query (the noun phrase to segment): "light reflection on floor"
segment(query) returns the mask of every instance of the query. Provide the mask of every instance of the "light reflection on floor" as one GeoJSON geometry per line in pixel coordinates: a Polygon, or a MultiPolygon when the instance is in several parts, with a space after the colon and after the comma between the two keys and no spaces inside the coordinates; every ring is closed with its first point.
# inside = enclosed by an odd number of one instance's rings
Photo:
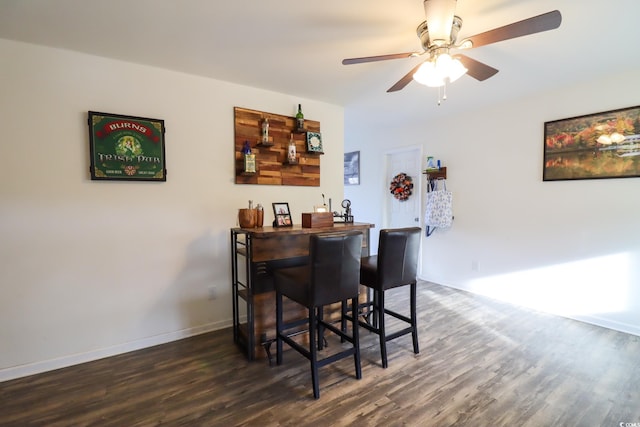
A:
{"type": "Polygon", "coordinates": [[[613,313],[627,310],[631,277],[631,260],[629,254],[621,253],[531,269],[500,275],[484,277],[473,280],[470,284],[470,291],[516,304],[548,312],[566,316],[596,315],[600,313],[613,313]]]}

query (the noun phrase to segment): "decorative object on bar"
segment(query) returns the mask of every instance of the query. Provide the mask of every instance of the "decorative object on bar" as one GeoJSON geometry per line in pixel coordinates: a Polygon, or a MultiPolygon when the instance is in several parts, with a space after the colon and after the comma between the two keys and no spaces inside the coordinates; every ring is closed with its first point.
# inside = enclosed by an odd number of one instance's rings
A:
{"type": "Polygon", "coordinates": [[[295,117],[296,121],[296,125],[295,130],[298,132],[304,132],[305,128],[304,123],[304,115],[301,108],[301,104],[298,104],[298,109],[295,117]]]}
{"type": "Polygon", "coordinates": [[[397,200],[402,201],[406,201],[411,196],[413,187],[412,178],[405,173],[398,173],[392,180],[390,184],[390,192],[397,200]]]}
{"type": "Polygon", "coordinates": [[[342,214],[340,214],[336,211],[333,212],[334,222],[337,223],[354,223],[354,217],[352,214],[351,205],[351,201],[348,199],[344,199],[341,203],[342,208],[344,209],[342,214]]]}
{"type": "Polygon", "coordinates": [[[288,227],[293,225],[290,212],[288,203],[284,202],[279,202],[277,203],[272,203],[274,214],[274,218],[273,227],[288,227]]]}
{"type": "Polygon", "coordinates": [[[307,151],[309,152],[322,154],[323,152],[322,138],[320,132],[307,132],[306,135],[307,147],[307,151]]]}
{"type": "Polygon", "coordinates": [[[89,111],[88,116],[90,151],[90,174],[92,180],[166,181],[165,150],[165,135],[164,120],[89,111]]]}
{"type": "Polygon", "coordinates": [[[454,81],[465,73],[479,81],[485,80],[496,74],[499,70],[461,54],[452,54],[452,50],[465,50],[519,37],[555,29],[560,26],[562,19],[560,12],[556,10],[484,32],[457,42],[457,37],[462,25],[462,19],[455,15],[456,0],[423,0],[426,20],[417,27],[416,32],[422,46],[422,51],[343,59],[342,64],[346,65],[427,55],[427,59],[415,67],[390,88],[386,92],[399,91],[413,80],[424,85],[438,88],[438,106],[446,97],[446,84],[454,81]],[[444,95],[441,95],[440,88],[444,88],[444,95]]]}
{"type": "Polygon", "coordinates": [[[302,213],[302,228],[314,228],[329,227],[333,227],[334,223],[333,218],[333,213],[325,211],[323,212],[302,213]]]}
{"type": "Polygon", "coordinates": [[[543,181],[640,177],[640,106],[631,107],[547,122],[544,125],[544,148],[543,181]]]}
{"type": "Polygon", "coordinates": [[[264,209],[262,205],[261,204],[257,204],[256,211],[257,211],[256,222],[255,226],[258,227],[263,227],[264,215],[264,209]]]}
{"type": "Polygon", "coordinates": [[[323,194],[322,193],[323,203],[322,205],[315,205],[314,208],[314,212],[330,212],[330,208],[326,205],[325,200],[325,195],[323,194]]]}
{"type": "Polygon", "coordinates": [[[257,210],[253,208],[253,201],[249,199],[248,208],[243,208],[239,209],[238,217],[238,221],[241,228],[254,228],[256,225],[257,214],[257,210]]]}

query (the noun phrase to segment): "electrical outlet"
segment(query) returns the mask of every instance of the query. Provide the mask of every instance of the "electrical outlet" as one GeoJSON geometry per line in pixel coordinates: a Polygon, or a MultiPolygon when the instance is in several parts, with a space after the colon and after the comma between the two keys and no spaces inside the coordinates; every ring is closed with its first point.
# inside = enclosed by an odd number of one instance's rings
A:
{"type": "Polygon", "coordinates": [[[479,262],[476,260],[472,260],[471,265],[471,270],[475,272],[478,272],[479,270],[479,262]]]}
{"type": "Polygon", "coordinates": [[[218,295],[217,287],[215,286],[210,286],[208,289],[208,298],[209,300],[213,300],[217,299],[218,295]]]}

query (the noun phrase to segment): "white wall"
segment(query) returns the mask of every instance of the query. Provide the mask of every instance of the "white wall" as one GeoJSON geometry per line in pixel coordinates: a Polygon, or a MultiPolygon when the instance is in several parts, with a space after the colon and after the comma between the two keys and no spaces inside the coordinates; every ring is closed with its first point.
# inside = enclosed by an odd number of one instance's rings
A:
{"type": "MultiPolygon", "coordinates": [[[[422,279],[487,295],[506,301],[640,335],[640,178],[542,182],[543,122],[637,105],[640,98],[640,87],[636,82],[640,70],[634,70],[575,85],[444,120],[427,122],[398,129],[375,126],[359,117],[359,112],[346,109],[345,151],[361,150],[361,185],[345,187],[345,196],[351,200],[358,220],[382,224],[382,208],[388,183],[380,183],[379,171],[384,170],[384,151],[390,149],[389,141],[417,141],[423,144],[425,155],[432,155],[443,161],[448,173],[447,185],[454,195],[454,224],[450,230],[438,230],[430,237],[423,240],[422,279]]],[[[464,102],[462,94],[446,102],[464,102]]]]}
{"type": "MultiPolygon", "coordinates": [[[[343,195],[342,172],[343,153],[344,111],[342,107],[213,80],[65,51],[0,40],[0,117],[2,137],[0,144],[0,332],[0,381],[168,341],[231,324],[229,228],[236,226],[237,209],[246,206],[249,199],[270,208],[272,202],[289,201],[295,223],[322,200],[321,193],[340,201],[343,195]],[[300,101],[307,117],[321,122],[326,155],[321,158],[321,187],[234,185],[234,105],[291,116],[300,101]],[[166,128],[167,183],[90,181],[87,110],[164,119],[166,128]],[[210,286],[215,286],[218,297],[211,301],[208,296],[210,286]]],[[[274,219],[270,210],[266,210],[266,221],[274,219]]]]}

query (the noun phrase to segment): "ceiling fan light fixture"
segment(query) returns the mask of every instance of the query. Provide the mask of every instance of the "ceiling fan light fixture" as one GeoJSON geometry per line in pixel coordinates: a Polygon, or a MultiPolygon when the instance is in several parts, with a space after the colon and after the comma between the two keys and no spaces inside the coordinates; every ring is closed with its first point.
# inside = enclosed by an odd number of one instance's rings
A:
{"type": "Polygon", "coordinates": [[[456,0],[424,0],[424,8],[426,16],[426,21],[431,41],[442,40],[447,44],[451,42],[450,38],[451,36],[452,28],[456,6],[456,0]]]}
{"type": "Polygon", "coordinates": [[[448,77],[450,82],[454,82],[465,74],[467,73],[468,69],[463,65],[459,59],[453,58],[449,66],[448,77]]]}
{"type": "Polygon", "coordinates": [[[439,87],[444,85],[445,83],[441,75],[437,72],[435,62],[432,60],[428,60],[423,63],[414,74],[413,77],[414,80],[423,85],[430,87],[439,87]]]}
{"type": "Polygon", "coordinates": [[[450,83],[455,81],[465,74],[468,70],[457,58],[453,58],[447,53],[442,53],[429,60],[424,62],[413,75],[413,79],[419,83],[429,87],[437,87],[444,86],[447,81],[450,83]]]}

